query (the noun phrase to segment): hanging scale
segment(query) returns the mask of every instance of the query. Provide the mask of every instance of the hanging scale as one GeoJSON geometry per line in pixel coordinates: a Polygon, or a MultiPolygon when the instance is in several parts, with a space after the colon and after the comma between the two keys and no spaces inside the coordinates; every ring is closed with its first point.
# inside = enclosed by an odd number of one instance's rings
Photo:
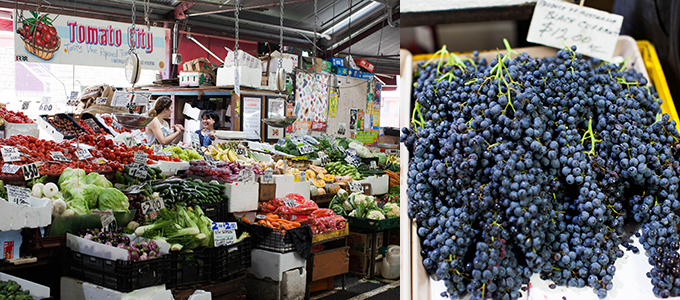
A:
{"type": "Polygon", "coordinates": [[[286,89],[286,73],[282,66],[283,56],[283,9],[284,1],[280,0],[280,26],[279,47],[280,57],[278,61],[278,65],[276,75],[276,87],[279,92],[284,92],[286,89]]]}
{"type": "Polygon", "coordinates": [[[136,15],[136,11],[135,0],[132,0],[132,25],[129,31],[129,41],[130,47],[127,58],[125,64],[125,70],[126,78],[133,87],[138,81],[140,76],[141,70],[141,63],[138,55],[135,50],[137,43],[137,36],[135,23],[136,15]]]}

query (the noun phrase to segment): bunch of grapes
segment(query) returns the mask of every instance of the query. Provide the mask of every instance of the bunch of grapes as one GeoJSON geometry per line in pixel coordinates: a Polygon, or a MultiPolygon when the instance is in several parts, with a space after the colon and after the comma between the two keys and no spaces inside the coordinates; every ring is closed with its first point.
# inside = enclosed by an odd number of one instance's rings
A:
{"type": "Polygon", "coordinates": [[[475,53],[472,59],[462,60],[443,49],[435,55],[440,59],[418,64],[414,84],[415,105],[410,127],[403,129],[402,139],[411,154],[408,170],[408,214],[418,225],[417,235],[421,236],[423,265],[427,271],[445,282],[447,290],[444,294],[454,299],[470,293],[472,299],[519,299],[523,287],[534,273],[552,282],[550,286],[591,287],[601,299],[613,288],[616,260],[624,255],[622,248],[638,252],[623,225],[641,227],[640,242],[649,255],[653,269],[646,275],[651,278],[654,294],[661,297],[680,296],[679,238],[676,226],[680,220],[674,212],[678,209],[679,135],[674,121],[660,111],[661,100],[642,74],[596,59],[584,59],[574,46],[560,50],[554,57],[538,58],[512,51],[506,41],[507,53],[498,55],[489,62],[475,53]]]}

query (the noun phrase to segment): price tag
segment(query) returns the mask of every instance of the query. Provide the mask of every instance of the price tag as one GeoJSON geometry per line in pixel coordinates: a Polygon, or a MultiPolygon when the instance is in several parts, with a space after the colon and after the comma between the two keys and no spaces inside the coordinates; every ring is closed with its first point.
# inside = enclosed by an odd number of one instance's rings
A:
{"type": "Polygon", "coordinates": [[[79,161],[80,160],[85,160],[93,157],[89,151],[89,150],[84,149],[80,149],[76,151],[76,155],[79,161]]]}
{"type": "Polygon", "coordinates": [[[108,97],[97,97],[95,101],[95,104],[100,105],[106,105],[108,101],[108,97]]]}
{"type": "Polygon", "coordinates": [[[162,150],[162,146],[160,145],[155,145],[153,146],[154,154],[155,155],[161,155],[162,150]]]}
{"type": "Polygon", "coordinates": [[[576,45],[580,53],[608,61],[612,58],[619,35],[623,20],[622,16],[608,13],[603,11],[566,2],[553,0],[539,0],[536,4],[527,37],[527,41],[545,45],[556,48],[563,48],[565,44],[569,46],[576,45]]]}
{"type": "Polygon", "coordinates": [[[244,146],[239,146],[235,148],[235,153],[238,155],[245,156],[247,155],[247,151],[244,146]]]}
{"type": "Polygon", "coordinates": [[[348,182],[349,186],[351,192],[363,192],[363,188],[361,184],[357,182],[354,181],[350,181],[348,182]]]}
{"type": "Polygon", "coordinates": [[[206,154],[204,155],[205,161],[209,164],[214,165],[217,161],[212,156],[208,154],[206,154]]]}
{"type": "Polygon", "coordinates": [[[255,176],[253,171],[252,170],[252,166],[247,166],[246,168],[242,169],[239,173],[237,178],[237,182],[244,183],[246,183],[251,182],[255,180],[255,176]]]}
{"type": "Polygon", "coordinates": [[[102,225],[102,231],[105,232],[115,232],[117,228],[117,223],[115,218],[113,215],[112,211],[109,209],[105,211],[96,210],[92,210],[92,213],[97,214],[101,217],[100,218],[102,225]]]}
{"type": "Polygon", "coordinates": [[[308,143],[312,145],[318,145],[319,143],[316,139],[310,136],[304,136],[303,139],[308,143]]]}
{"type": "Polygon", "coordinates": [[[298,147],[298,150],[301,155],[304,155],[310,153],[314,151],[314,148],[311,146],[306,144],[302,144],[304,145],[298,147]]]}
{"type": "Polygon", "coordinates": [[[344,147],[338,145],[336,149],[338,150],[345,155],[347,155],[347,152],[344,147]]]}
{"type": "Polygon", "coordinates": [[[116,107],[125,107],[129,104],[132,97],[132,93],[119,91],[116,91],[113,96],[112,103],[111,101],[111,106],[116,107]]]}
{"type": "Polygon", "coordinates": [[[160,211],[160,210],[165,208],[164,201],[160,198],[156,198],[156,199],[144,202],[141,203],[141,207],[143,215],[144,214],[149,214],[160,211]]]}
{"type": "Polygon", "coordinates": [[[320,161],[321,166],[326,166],[329,162],[330,164],[330,158],[323,152],[318,152],[318,154],[320,161]]]}
{"type": "Polygon", "coordinates": [[[273,176],[273,170],[269,169],[271,170],[265,170],[264,173],[263,183],[266,184],[272,184],[274,183],[273,176]]]}
{"type": "Polygon", "coordinates": [[[338,146],[336,138],[333,136],[327,136],[327,138],[331,147],[332,150],[337,150],[338,148],[338,146]]]}
{"type": "Polygon", "coordinates": [[[98,158],[95,159],[91,161],[94,163],[100,165],[106,164],[109,161],[102,157],[98,158]]]}
{"type": "Polygon", "coordinates": [[[31,191],[27,188],[10,185],[6,185],[8,197],[8,201],[20,205],[30,205],[28,199],[31,195],[31,191]]]}
{"type": "Polygon", "coordinates": [[[233,222],[212,222],[211,227],[213,232],[214,240],[214,246],[219,247],[229,245],[235,243],[237,239],[236,235],[237,223],[233,222]]]}
{"type": "Polygon", "coordinates": [[[351,165],[357,167],[360,165],[360,161],[355,157],[350,155],[348,155],[345,157],[345,161],[351,165]]]}
{"type": "Polygon", "coordinates": [[[112,120],[112,122],[111,126],[115,128],[116,130],[121,131],[122,129],[122,127],[116,120],[112,120]]]}
{"type": "Polygon", "coordinates": [[[21,161],[20,154],[17,148],[13,147],[2,147],[0,150],[1,153],[4,161],[6,162],[21,161]]]}
{"type": "Polygon", "coordinates": [[[375,160],[371,160],[370,163],[370,164],[369,168],[373,170],[377,170],[377,164],[375,160]]]}
{"type": "Polygon", "coordinates": [[[59,162],[70,162],[71,160],[71,159],[67,157],[60,151],[52,151],[50,154],[53,160],[59,162]]]}
{"type": "Polygon", "coordinates": [[[8,174],[16,174],[16,173],[21,167],[22,166],[9,164],[4,164],[2,167],[2,172],[8,174]]]}
{"type": "Polygon", "coordinates": [[[39,110],[51,111],[53,107],[51,103],[51,97],[43,97],[40,105],[39,110]]]}
{"type": "Polygon", "coordinates": [[[144,152],[135,152],[134,155],[134,162],[140,164],[145,165],[147,160],[148,154],[144,152]]]}
{"type": "Polygon", "coordinates": [[[29,107],[30,101],[23,101],[22,104],[22,108],[20,109],[24,110],[27,110],[29,107]]]}
{"type": "Polygon", "coordinates": [[[30,163],[32,164],[22,165],[21,167],[23,174],[24,177],[26,181],[32,180],[32,179],[40,177],[40,176],[37,163],[30,163]]]}
{"type": "Polygon", "coordinates": [[[129,165],[129,170],[128,174],[133,177],[139,178],[143,179],[147,177],[148,173],[146,164],[142,164],[134,163],[129,165]]]}
{"type": "Polygon", "coordinates": [[[133,100],[133,104],[137,105],[138,106],[145,106],[149,104],[150,95],[152,94],[148,93],[137,93],[136,95],[135,93],[133,100]]]}
{"type": "Polygon", "coordinates": [[[161,155],[171,157],[173,156],[172,152],[168,151],[161,151],[161,155]]]}
{"type": "Polygon", "coordinates": [[[297,202],[297,201],[289,199],[283,199],[285,205],[288,206],[295,207],[299,205],[297,202]]]}
{"type": "Polygon", "coordinates": [[[190,135],[192,147],[197,149],[200,148],[201,144],[200,139],[198,133],[194,132],[191,132],[190,135]]]}
{"type": "Polygon", "coordinates": [[[69,99],[74,99],[74,100],[78,98],[78,96],[79,92],[77,91],[71,91],[69,99]]]}
{"type": "Polygon", "coordinates": [[[99,126],[94,119],[90,118],[82,120],[87,124],[88,128],[89,127],[96,133],[100,133],[102,132],[99,126]]]}
{"type": "Polygon", "coordinates": [[[123,140],[124,144],[129,148],[134,146],[137,143],[134,137],[130,136],[125,136],[123,140]]]}
{"type": "Polygon", "coordinates": [[[258,220],[266,219],[266,215],[258,214],[256,216],[257,221],[258,220]]]}
{"type": "Polygon", "coordinates": [[[277,143],[278,145],[283,147],[284,145],[285,147],[285,139],[279,139],[277,143]]]}
{"type": "Polygon", "coordinates": [[[304,182],[307,181],[306,174],[307,173],[303,172],[300,175],[300,182],[304,182]]]}

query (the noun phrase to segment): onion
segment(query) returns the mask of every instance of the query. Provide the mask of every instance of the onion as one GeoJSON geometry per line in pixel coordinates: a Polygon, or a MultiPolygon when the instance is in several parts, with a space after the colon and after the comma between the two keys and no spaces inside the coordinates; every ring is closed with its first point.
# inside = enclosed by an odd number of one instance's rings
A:
{"type": "Polygon", "coordinates": [[[74,215],[74,211],[71,209],[66,209],[61,215],[61,217],[70,217],[74,215]]]}
{"type": "Polygon", "coordinates": [[[66,210],[67,206],[64,200],[60,199],[55,199],[57,200],[52,201],[53,207],[53,211],[57,216],[66,210]]]}
{"type": "Polygon", "coordinates": [[[44,186],[45,185],[41,183],[37,183],[33,185],[32,192],[32,196],[36,197],[37,198],[42,198],[44,186]]]}
{"type": "Polygon", "coordinates": [[[43,192],[46,197],[53,198],[59,191],[59,190],[56,184],[50,182],[44,185],[43,192]]]}

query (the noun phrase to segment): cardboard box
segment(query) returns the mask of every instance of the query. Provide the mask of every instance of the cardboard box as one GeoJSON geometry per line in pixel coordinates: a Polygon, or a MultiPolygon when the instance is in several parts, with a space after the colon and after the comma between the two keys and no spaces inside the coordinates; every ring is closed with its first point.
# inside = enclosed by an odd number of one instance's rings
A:
{"type": "Polygon", "coordinates": [[[189,72],[183,71],[179,73],[180,86],[189,86],[193,87],[198,86],[210,86],[214,85],[214,81],[212,75],[207,73],[199,72],[189,72]]]}
{"type": "Polygon", "coordinates": [[[330,62],[326,61],[322,61],[322,67],[321,71],[324,72],[331,73],[332,71],[332,66],[330,62]]]}
{"type": "Polygon", "coordinates": [[[349,76],[352,77],[358,78],[362,78],[362,72],[359,70],[353,69],[349,69],[349,76]]]}
{"type": "Polygon", "coordinates": [[[254,211],[258,209],[259,189],[259,184],[256,182],[249,182],[247,183],[234,183],[226,184],[225,193],[229,198],[229,203],[228,212],[232,213],[235,212],[239,212],[254,211]]]}
{"type": "MultiPolygon", "coordinates": [[[[370,253],[372,245],[372,234],[368,233],[359,233],[350,231],[348,238],[348,244],[350,248],[350,251],[362,253],[370,253]]],[[[377,244],[378,250],[383,244],[383,233],[379,232],[377,235],[377,244]]],[[[377,254],[377,248],[376,251],[377,254]]]]}
{"type": "Polygon", "coordinates": [[[7,259],[20,258],[20,249],[22,242],[21,230],[14,230],[12,231],[0,231],[0,248],[2,255],[0,256],[0,260],[7,259]]]}
{"type": "Polygon", "coordinates": [[[332,67],[331,62],[323,60],[320,58],[314,58],[316,61],[316,68],[313,69],[312,60],[314,59],[310,57],[303,57],[302,62],[302,68],[312,70],[312,69],[316,72],[326,72],[331,73],[332,71],[332,67]]]}
{"type": "MultiPolygon", "coordinates": [[[[262,79],[262,73],[260,67],[256,68],[252,68],[244,66],[239,66],[239,82],[240,86],[243,86],[255,88],[260,88],[262,79]]],[[[222,67],[218,68],[217,74],[216,85],[219,86],[233,86],[235,82],[235,67],[222,67]]]]}
{"type": "Polygon", "coordinates": [[[339,75],[348,76],[349,74],[349,69],[344,67],[333,67],[332,69],[332,73],[339,75]]]}
{"type": "Polygon", "coordinates": [[[369,273],[369,258],[370,254],[355,252],[350,251],[349,260],[349,273],[361,276],[367,276],[369,273]]]}
{"type": "Polygon", "coordinates": [[[370,63],[363,59],[354,59],[356,65],[366,70],[371,73],[372,73],[374,69],[374,65],[370,63]]]}
{"type": "Polygon", "coordinates": [[[326,60],[330,62],[332,67],[344,67],[344,59],[336,57],[331,57],[333,58],[327,58],[326,60]]]}
{"type": "Polygon", "coordinates": [[[296,251],[281,253],[260,249],[253,249],[251,258],[252,264],[247,272],[259,279],[263,279],[268,278],[275,281],[281,281],[284,273],[290,270],[301,268],[306,268],[306,260],[296,251]]]}

